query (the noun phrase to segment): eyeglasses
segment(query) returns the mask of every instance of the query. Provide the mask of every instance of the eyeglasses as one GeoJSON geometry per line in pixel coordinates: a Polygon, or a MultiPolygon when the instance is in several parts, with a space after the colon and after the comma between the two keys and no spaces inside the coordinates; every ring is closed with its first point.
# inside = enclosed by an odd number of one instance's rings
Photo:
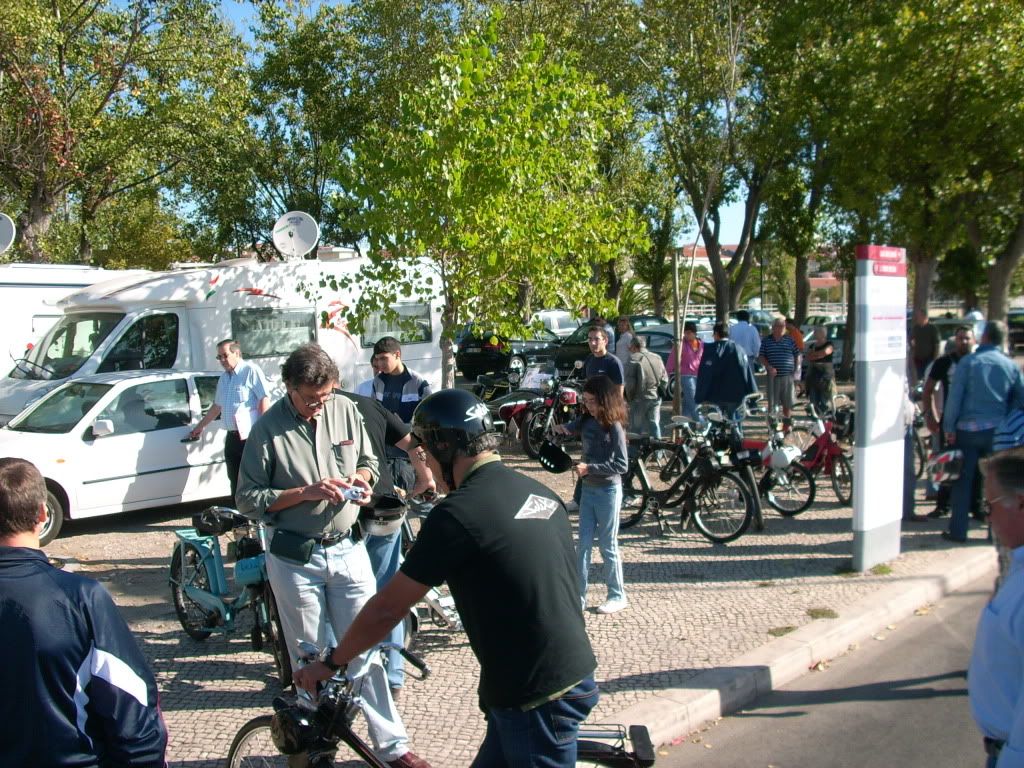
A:
{"type": "Polygon", "coordinates": [[[986,517],[991,515],[992,506],[995,505],[1008,498],[1005,494],[994,498],[992,500],[984,499],[981,505],[981,512],[986,517]]]}
{"type": "MultiPolygon", "coordinates": [[[[302,403],[307,409],[314,410],[318,409],[331,402],[335,396],[333,392],[331,392],[324,396],[323,398],[315,400],[311,402],[304,402],[302,403]]],[[[296,394],[300,394],[297,391],[296,389],[296,394]]],[[[302,397],[301,393],[299,396],[302,397]]]]}

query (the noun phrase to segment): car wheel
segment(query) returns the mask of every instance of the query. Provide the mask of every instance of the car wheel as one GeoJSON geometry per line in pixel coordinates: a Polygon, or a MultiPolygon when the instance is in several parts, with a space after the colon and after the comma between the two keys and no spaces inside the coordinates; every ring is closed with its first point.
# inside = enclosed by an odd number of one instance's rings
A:
{"type": "Polygon", "coordinates": [[[40,533],[40,545],[45,546],[57,537],[67,516],[67,508],[61,494],[48,487],[46,502],[46,520],[40,533]]]}

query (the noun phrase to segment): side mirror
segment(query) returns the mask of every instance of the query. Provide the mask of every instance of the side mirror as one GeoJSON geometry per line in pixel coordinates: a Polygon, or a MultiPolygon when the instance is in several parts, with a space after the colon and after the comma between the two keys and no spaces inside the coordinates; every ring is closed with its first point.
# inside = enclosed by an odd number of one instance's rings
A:
{"type": "Polygon", "coordinates": [[[112,420],[108,419],[97,419],[92,426],[92,433],[94,437],[103,437],[114,433],[114,428],[112,420]]]}

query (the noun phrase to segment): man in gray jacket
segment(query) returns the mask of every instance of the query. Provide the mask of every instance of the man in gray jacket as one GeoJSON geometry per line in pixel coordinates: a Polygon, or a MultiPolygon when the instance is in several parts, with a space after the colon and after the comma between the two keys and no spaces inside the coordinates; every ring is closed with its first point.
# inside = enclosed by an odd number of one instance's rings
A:
{"type": "Polygon", "coordinates": [[[664,364],[660,356],[646,349],[646,337],[634,334],[629,346],[631,354],[625,382],[625,394],[629,404],[630,430],[656,438],[661,438],[660,423],[661,398],[658,392],[659,385],[667,385],[668,379],[664,364]]]}
{"type": "MultiPolygon", "coordinates": [[[[310,342],[291,353],[281,368],[288,395],[276,402],[253,427],[243,453],[237,500],[241,512],[268,523],[270,544],[266,560],[268,576],[278,604],[283,631],[294,664],[297,658],[296,640],[304,639],[325,648],[343,636],[360,609],[376,593],[376,582],[364,543],[359,540],[356,523],[360,507],[370,502],[370,492],[379,477],[379,465],[359,411],[350,399],[334,395],[340,378],[336,364],[320,346],[310,342]],[[353,499],[352,491],[363,492],[353,499]]],[[[348,671],[354,678],[366,677],[358,690],[368,711],[368,731],[378,756],[394,768],[429,768],[428,764],[408,750],[408,736],[391,696],[379,653],[370,651],[361,655],[348,671]]]]}

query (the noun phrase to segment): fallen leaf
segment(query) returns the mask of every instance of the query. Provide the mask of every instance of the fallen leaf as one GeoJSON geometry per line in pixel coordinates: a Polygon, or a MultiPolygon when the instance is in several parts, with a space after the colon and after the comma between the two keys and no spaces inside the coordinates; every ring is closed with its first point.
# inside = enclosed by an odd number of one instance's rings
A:
{"type": "Polygon", "coordinates": [[[914,614],[918,616],[922,616],[930,614],[932,608],[932,604],[927,604],[919,608],[914,611],[914,614]]]}
{"type": "Polygon", "coordinates": [[[874,637],[872,638],[878,641],[882,641],[886,639],[885,635],[880,634],[873,636],[874,637]]]}
{"type": "Polygon", "coordinates": [[[886,629],[891,631],[896,629],[896,625],[892,624],[888,625],[887,625],[886,629]]]}
{"type": "Polygon", "coordinates": [[[704,745],[706,749],[711,749],[712,747],[712,745],[708,744],[706,744],[704,745]]]}

